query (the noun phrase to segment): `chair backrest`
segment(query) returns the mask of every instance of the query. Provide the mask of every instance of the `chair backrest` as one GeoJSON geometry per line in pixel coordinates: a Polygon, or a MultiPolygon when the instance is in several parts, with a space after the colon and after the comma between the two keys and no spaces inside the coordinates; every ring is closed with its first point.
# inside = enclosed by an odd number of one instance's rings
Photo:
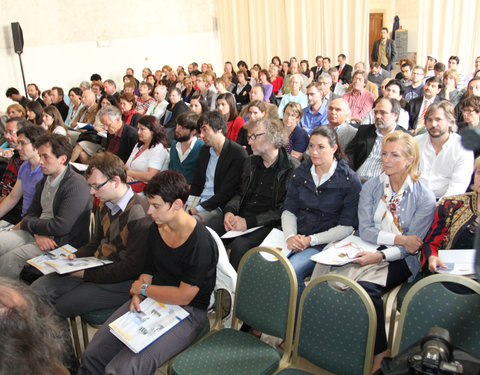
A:
{"type": "Polygon", "coordinates": [[[392,354],[396,355],[412,344],[418,341],[427,333],[428,329],[434,326],[438,326],[449,330],[453,344],[466,350],[476,356],[480,356],[480,284],[476,281],[464,276],[441,274],[436,274],[424,278],[413,285],[405,297],[400,313],[400,318],[397,332],[393,346],[392,354]],[[452,291],[452,286],[459,290],[462,286],[470,289],[471,293],[459,293],[452,291]]]}
{"type": "Polygon", "coordinates": [[[284,338],[288,344],[288,335],[292,340],[298,286],[295,272],[288,259],[275,249],[267,247],[257,247],[248,251],[241,260],[238,270],[237,287],[232,326],[236,328],[239,319],[256,329],[264,333],[277,337],[284,338]],[[271,261],[262,256],[261,252],[269,253],[275,256],[277,260],[271,261]]]}
{"type": "Polygon", "coordinates": [[[330,372],[337,374],[370,374],[373,356],[377,322],[375,308],[370,298],[364,289],[356,282],[342,275],[326,274],[314,280],[307,286],[302,295],[298,315],[297,330],[294,342],[294,351],[292,362],[294,366],[298,366],[299,356],[330,372]],[[350,287],[346,290],[338,288],[337,282],[350,287]]]}

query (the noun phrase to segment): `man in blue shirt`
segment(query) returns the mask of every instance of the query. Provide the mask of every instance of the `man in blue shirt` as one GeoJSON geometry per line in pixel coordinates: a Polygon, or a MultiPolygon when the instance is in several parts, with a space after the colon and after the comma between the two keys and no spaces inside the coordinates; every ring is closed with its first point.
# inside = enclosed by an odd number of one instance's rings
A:
{"type": "Polygon", "coordinates": [[[321,125],[328,123],[327,116],[327,103],[323,99],[323,94],[321,85],[317,82],[312,82],[307,86],[307,90],[308,106],[303,109],[303,113],[302,120],[300,121],[300,125],[309,135],[315,127],[321,125]]]}

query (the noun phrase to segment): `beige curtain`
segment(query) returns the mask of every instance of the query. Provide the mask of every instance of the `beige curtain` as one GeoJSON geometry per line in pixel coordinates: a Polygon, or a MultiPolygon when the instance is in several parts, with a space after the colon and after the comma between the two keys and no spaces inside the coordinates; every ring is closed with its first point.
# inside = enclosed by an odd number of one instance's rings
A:
{"type": "Polygon", "coordinates": [[[417,61],[420,65],[424,65],[427,57],[430,53],[437,55],[440,60],[447,65],[449,56],[454,55],[460,57],[460,64],[459,71],[468,74],[473,70],[473,63],[476,57],[480,55],[480,24],[479,20],[480,10],[480,1],[476,0],[419,0],[419,23],[417,49],[417,61]]]}
{"type": "Polygon", "coordinates": [[[215,0],[217,23],[223,61],[232,61],[235,67],[237,60],[245,60],[250,67],[257,62],[263,67],[267,66],[273,56],[278,55],[283,60],[287,60],[294,55],[299,60],[306,59],[312,64],[317,54],[332,58],[332,65],[336,65],[337,55],[343,52],[347,57],[347,62],[352,65],[357,61],[368,61],[368,0],[215,0]]]}

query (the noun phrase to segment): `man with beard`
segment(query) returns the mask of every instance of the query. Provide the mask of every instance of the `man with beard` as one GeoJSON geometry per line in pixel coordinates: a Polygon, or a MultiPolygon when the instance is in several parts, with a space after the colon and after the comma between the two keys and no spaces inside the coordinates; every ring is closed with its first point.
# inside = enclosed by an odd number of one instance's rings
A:
{"type": "Polygon", "coordinates": [[[420,179],[433,191],[437,199],[446,196],[458,194],[463,194],[469,186],[474,166],[474,156],[473,151],[469,151],[463,148],[460,135],[452,131],[455,126],[454,105],[447,100],[431,104],[428,108],[425,115],[425,126],[428,133],[423,134],[415,137],[419,146],[421,155],[419,171],[421,175],[420,179]]]}
{"type": "Polygon", "coordinates": [[[198,138],[197,139],[198,129],[197,124],[199,117],[195,112],[185,112],[178,116],[175,134],[175,139],[172,143],[170,150],[170,155],[169,170],[175,170],[183,174],[190,186],[192,182],[199,155],[204,142],[198,138]]]}
{"type": "Polygon", "coordinates": [[[385,136],[397,130],[406,131],[401,127],[396,125],[401,106],[398,101],[390,98],[385,97],[378,100],[374,108],[375,118],[375,124],[365,125],[360,126],[355,136],[349,144],[345,151],[350,164],[351,168],[355,170],[363,182],[373,177],[380,175],[382,171],[381,152],[382,141],[385,136]]]}

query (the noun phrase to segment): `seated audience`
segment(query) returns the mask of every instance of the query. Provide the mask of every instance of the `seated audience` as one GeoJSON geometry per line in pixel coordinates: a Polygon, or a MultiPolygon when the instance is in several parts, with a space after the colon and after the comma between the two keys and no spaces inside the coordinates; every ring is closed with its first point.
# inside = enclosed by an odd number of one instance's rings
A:
{"type": "Polygon", "coordinates": [[[40,162],[44,176],[37,186],[30,206],[20,222],[10,231],[0,233],[0,276],[17,279],[25,261],[41,254],[45,251],[67,244],[77,248],[88,242],[90,218],[92,202],[88,192],[88,187],[83,177],[72,170],[68,164],[72,151],[72,147],[67,137],[57,134],[47,134],[36,139],[34,145],[40,157],[40,162]]]}
{"type": "MultiPolygon", "coordinates": [[[[467,150],[462,146],[461,138],[458,134],[453,132],[455,125],[454,108],[453,104],[447,101],[440,101],[429,106],[425,114],[425,126],[428,132],[415,137],[421,153],[419,172],[422,174],[420,180],[434,193],[437,199],[446,196],[464,193],[469,187],[474,165],[474,156],[473,151],[467,150]]],[[[427,84],[425,88],[427,90],[427,84]]]]}
{"type": "Polygon", "coordinates": [[[344,94],[342,97],[347,101],[350,107],[352,119],[359,119],[360,123],[365,116],[368,111],[372,109],[375,100],[372,93],[365,89],[367,81],[367,76],[365,71],[360,70],[353,73],[352,82],[353,90],[344,94]]]}
{"type": "Polygon", "coordinates": [[[441,99],[437,96],[440,91],[441,79],[437,77],[431,77],[426,80],[423,90],[424,94],[423,95],[410,100],[409,101],[406,107],[406,111],[408,112],[410,117],[409,122],[409,130],[417,135],[426,132],[425,125],[425,115],[430,105],[441,99]]]}
{"type": "Polygon", "coordinates": [[[119,107],[122,112],[122,121],[127,125],[136,128],[138,121],[142,116],[141,114],[137,112],[136,107],[136,99],[134,95],[126,93],[124,93],[119,96],[119,107]]]}
{"type": "MultiPolygon", "coordinates": [[[[381,83],[386,79],[380,80],[380,81],[379,85],[376,84],[372,82],[368,79],[366,83],[365,89],[373,94],[375,101],[381,94],[381,83]]],[[[364,61],[360,61],[354,64],[354,72],[358,70],[362,70],[366,71],[366,67],[364,61]]],[[[351,84],[347,86],[346,92],[352,91],[353,89],[353,84],[351,84]]]]}
{"type": "Polygon", "coordinates": [[[120,95],[117,90],[116,85],[116,83],[111,79],[107,79],[103,84],[103,88],[105,93],[114,97],[118,100],[120,99],[119,96],[120,95]]]}
{"type": "Polygon", "coordinates": [[[33,102],[38,102],[42,107],[45,105],[41,97],[41,92],[37,84],[33,83],[29,83],[27,86],[27,91],[28,95],[33,102]]]}
{"type": "Polygon", "coordinates": [[[240,108],[247,104],[249,101],[249,93],[251,89],[252,86],[248,83],[247,78],[247,74],[245,71],[241,70],[237,72],[237,78],[238,82],[234,91],[234,92],[236,103],[238,103],[240,108]]]}
{"type": "MultiPolygon", "coordinates": [[[[351,65],[347,64],[346,62],[346,58],[345,54],[339,54],[337,60],[339,65],[338,65],[334,67],[338,69],[339,75],[339,81],[343,84],[348,84],[352,83],[353,78],[352,73],[353,70],[351,65]]],[[[367,81],[366,77],[365,79],[365,83],[367,81]]]]}
{"type": "Polygon", "coordinates": [[[377,91],[380,95],[380,88],[382,81],[386,78],[390,78],[391,74],[389,70],[383,69],[381,64],[376,61],[372,63],[370,72],[368,74],[368,81],[374,83],[377,87],[377,91]]]}
{"type": "MultiPolygon", "coordinates": [[[[265,91],[263,85],[259,84],[251,88],[250,95],[250,104],[254,101],[263,101],[265,105],[267,116],[272,119],[278,119],[278,110],[277,106],[271,103],[264,101],[265,96],[264,95],[265,91]]],[[[244,118],[246,124],[250,119],[248,105],[242,108],[240,113],[240,117],[244,118]]]]}
{"type": "Polygon", "coordinates": [[[201,139],[197,138],[198,133],[198,122],[199,116],[194,112],[184,112],[177,119],[177,123],[175,135],[175,139],[172,143],[170,150],[170,159],[168,168],[179,172],[184,175],[189,185],[192,183],[200,152],[201,149],[204,143],[201,139]]]}
{"type": "Polygon", "coordinates": [[[308,146],[309,138],[307,132],[300,126],[302,118],[302,109],[299,103],[290,102],[285,107],[282,120],[285,132],[288,138],[288,142],[285,146],[286,152],[300,161],[303,159],[303,154],[308,146]]]}
{"type": "Polygon", "coordinates": [[[153,89],[153,85],[148,82],[143,82],[140,84],[139,91],[140,95],[136,98],[136,105],[135,107],[138,114],[144,115],[147,113],[147,109],[154,103],[155,103],[155,99],[150,96],[150,94],[153,89]]]}
{"type": "Polygon", "coordinates": [[[42,116],[43,108],[41,104],[37,101],[31,101],[26,103],[26,110],[27,118],[32,124],[37,125],[41,125],[43,122],[42,116]]]}
{"type": "Polygon", "coordinates": [[[263,86],[265,90],[264,99],[266,101],[270,101],[273,91],[273,86],[270,79],[270,75],[268,71],[266,70],[261,70],[259,73],[259,81],[263,86]]]}
{"type": "Polygon", "coordinates": [[[125,163],[130,156],[133,149],[138,141],[138,136],[135,128],[126,124],[122,119],[121,111],[117,108],[112,106],[108,106],[103,108],[98,112],[98,116],[105,129],[107,132],[107,139],[106,150],[118,156],[125,163]]]}
{"type": "Polygon", "coordinates": [[[237,138],[240,130],[245,124],[244,119],[238,115],[237,108],[234,96],[230,93],[223,93],[218,96],[217,101],[217,109],[220,114],[222,114],[227,122],[227,138],[237,141],[237,138]]]}
{"type": "Polygon", "coordinates": [[[438,95],[441,100],[449,100],[455,107],[459,103],[462,96],[462,92],[458,89],[457,90],[459,79],[459,75],[457,71],[453,69],[448,69],[450,70],[445,71],[443,75],[443,86],[441,90],[438,95]]]}
{"type": "Polygon", "coordinates": [[[225,205],[233,196],[241,183],[242,165],[247,156],[247,152],[237,143],[226,137],[227,131],[227,121],[219,112],[214,111],[203,114],[198,121],[198,125],[200,132],[200,137],[206,144],[201,148],[190,191],[188,206],[190,214],[194,215],[197,219],[213,229],[220,235],[224,233],[223,218],[223,210],[225,205]]]}
{"type": "Polygon", "coordinates": [[[15,103],[8,106],[6,112],[8,118],[12,118],[16,117],[25,119],[26,117],[26,109],[22,105],[15,103]]]}
{"type": "MultiPolygon", "coordinates": [[[[462,110],[464,121],[457,124],[458,129],[458,133],[462,134],[465,129],[469,127],[475,127],[479,125],[480,121],[480,96],[474,96],[467,98],[461,102],[460,106],[462,110]]],[[[478,148],[480,150],[480,144],[478,148]]]]}
{"type": "Polygon", "coordinates": [[[308,106],[308,98],[304,93],[300,91],[303,82],[301,74],[294,74],[288,79],[290,88],[291,86],[291,91],[287,94],[283,95],[280,104],[278,108],[278,114],[280,119],[282,119],[284,107],[290,102],[300,103],[302,109],[308,106]]]}
{"type": "Polygon", "coordinates": [[[209,107],[206,99],[197,91],[195,91],[190,100],[190,107],[191,111],[195,112],[198,116],[200,116],[204,113],[208,112],[209,111],[209,107]]]}
{"type": "Polygon", "coordinates": [[[49,89],[42,92],[42,99],[44,103],[44,107],[52,104],[52,100],[50,95],[51,93],[51,89],[50,91],[49,89]]]}
{"type": "Polygon", "coordinates": [[[279,121],[272,120],[265,118],[247,123],[248,139],[253,152],[244,162],[240,188],[236,191],[234,197],[224,206],[224,227],[226,232],[233,230],[244,231],[258,226],[262,227],[253,232],[237,237],[230,244],[230,262],[236,270],[243,255],[251,248],[259,245],[274,227],[280,225],[281,209],[286,195],[287,185],[293,171],[299,164],[297,160],[288,155],[284,147],[287,143],[283,128],[279,121]]]}
{"type": "Polygon", "coordinates": [[[407,59],[400,59],[399,65],[400,67],[400,71],[395,77],[395,79],[397,79],[401,81],[404,86],[405,87],[410,86],[412,83],[412,77],[413,63],[411,60],[407,59]]]}
{"type": "MultiPolygon", "coordinates": [[[[339,72],[337,68],[333,67],[329,69],[328,70],[328,74],[330,77],[330,83],[331,81],[330,89],[332,93],[338,97],[339,97],[343,96],[346,92],[348,87],[350,87],[346,84],[344,85],[339,79],[339,72]]],[[[353,90],[353,85],[352,88],[353,90]]]]}
{"type": "Polygon", "coordinates": [[[316,127],[327,123],[327,102],[323,96],[322,85],[317,82],[311,82],[307,87],[307,92],[308,106],[303,109],[303,114],[300,123],[300,127],[310,134],[313,130],[316,127]]]}
{"type": "Polygon", "coordinates": [[[480,201],[477,196],[480,190],[480,158],[475,159],[474,183],[472,187],[472,191],[467,193],[444,197],[439,201],[432,225],[421,248],[421,262],[424,272],[429,273],[435,273],[437,270],[446,268],[445,263],[438,257],[438,250],[443,249],[471,249],[475,248],[475,231],[478,230],[478,214],[480,211],[480,201]]]}
{"type": "Polygon", "coordinates": [[[424,94],[424,81],[425,73],[424,68],[418,65],[413,68],[411,75],[411,84],[405,87],[405,91],[404,96],[407,101],[411,100],[418,97],[422,97],[424,94]]]}
{"type": "Polygon", "coordinates": [[[355,136],[346,148],[346,152],[347,158],[352,169],[356,171],[363,183],[369,179],[380,175],[382,171],[381,154],[383,137],[394,131],[404,129],[396,125],[400,109],[400,105],[398,101],[388,98],[380,98],[375,105],[375,124],[360,126],[355,136]]]}
{"type": "Polygon", "coordinates": [[[305,287],[304,279],[312,274],[315,264],[309,258],[322,250],[324,246],[330,242],[340,240],[351,234],[358,226],[357,210],[361,183],[355,172],[349,168],[342,149],[338,142],[336,132],[327,126],[322,126],[314,129],[310,136],[309,149],[309,157],[295,170],[289,182],[281,219],[283,231],[289,250],[293,250],[293,255],[289,258],[297,275],[298,287],[298,302],[305,287]]]}
{"type": "Polygon", "coordinates": [[[211,294],[216,283],[216,266],[218,258],[218,251],[215,241],[206,228],[185,212],[183,206],[188,196],[188,184],[180,173],[173,171],[164,171],[155,176],[145,189],[149,204],[149,212],[154,221],[149,230],[146,247],[141,249],[147,251],[147,260],[143,272],[129,289],[133,299],[129,300],[113,314],[96,334],[84,353],[78,375],[107,373],[116,374],[124,373],[132,374],[136,373],[153,374],[157,368],[194,342],[204,327],[211,294]],[[139,305],[145,295],[159,302],[180,305],[189,313],[187,317],[138,354],[134,353],[111,333],[108,325],[115,319],[132,309],[141,310],[139,305]]]}
{"type": "Polygon", "coordinates": [[[182,92],[182,100],[186,103],[190,103],[190,100],[193,94],[196,90],[193,87],[193,82],[191,78],[186,78],[183,82],[185,88],[182,92]]]}
{"type": "Polygon", "coordinates": [[[28,99],[22,95],[20,93],[17,88],[11,87],[9,88],[8,88],[5,94],[7,98],[8,98],[19,103],[21,106],[25,106],[25,105],[28,101],[28,99]]]}
{"type": "Polygon", "coordinates": [[[62,362],[65,351],[65,347],[70,339],[69,334],[62,330],[54,316],[52,309],[42,302],[30,288],[22,282],[0,278],[0,353],[0,368],[2,372],[10,374],[66,375],[71,373],[63,366],[62,362]]]}
{"type": "Polygon", "coordinates": [[[53,87],[50,92],[50,97],[53,105],[57,108],[61,115],[62,120],[65,121],[67,117],[69,109],[68,105],[64,102],[64,92],[62,88],[58,87],[53,87]]]}
{"type": "Polygon", "coordinates": [[[328,126],[337,133],[338,140],[337,144],[342,147],[342,153],[355,136],[357,132],[357,128],[349,124],[351,114],[349,106],[347,101],[343,98],[335,99],[329,103],[327,113],[328,126]]]}
{"type": "MultiPolygon", "coordinates": [[[[117,156],[109,153],[99,153],[93,157],[85,173],[87,183],[82,176],[83,184],[89,187],[90,194],[101,202],[98,208],[98,227],[92,239],[80,245],[76,253],[69,256],[70,259],[93,256],[98,258],[111,260],[113,263],[64,275],[54,273],[41,277],[32,284],[32,288],[42,299],[50,304],[61,318],[73,317],[92,311],[120,306],[129,299],[129,291],[132,284],[145,267],[147,237],[151,221],[147,213],[147,202],[132,191],[126,183],[126,172],[123,164],[117,156]]],[[[92,201],[90,195],[87,200],[92,201]]]]}
{"type": "Polygon", "coordinates": [[[419,179],[417,172],[420,156],[418,147],[413,137],[407,133],[397,131],[384,137],[382,144],[382,158],[383,170],[382,174],[368,181],[362,188],[358,205],[359,235],[363,241],[382,246],[383,250],[376,252],[362,251],[356,254],[357,259],[352,263],[338,267],[316,265],[312,277],[312,281],[318,275],[324,273],[338,273],[349,277],[359,283],[370,296],[375,307],[377,318],[377,327],[374,352],[373,372],[379,368],[382,358],[389,355],[387,346],[382,295],[405,281],[412,282],[420,269],[417,253],[432,222],[435,209],[435,196],[419,179]]]}
{"type": "Polygon", "coordinates": [[[55,106],[49,105],[44,108],[42,115],[43,122],[42,126],[51,134],[58,134],[64,136],[68,136],[68,129],[65,124],[59,111],[55,106]]]}
{"type": "Polygon", "coordinates": [[[155,87],[154,92],[154,97],[155,101],[150,104],[146,112],[147,115],[154,116],[159,122],[164,115],[168,105],[168,101],[166,100],[167,88],[164,86],[158,85],[160,86],[155,87]]]}
{"type": "Polygon", "coordinates": [[[83,92],[82,91],[79,87],[74,87],[69,90],[69,91],[68,95],[70,99],[70,105],[66,120],[65,121],[65,125],[70,128],[70,125],[76,117],[79,112],[83,106],[82,102],[81,101],[83,92]]]}
{"type": "Polygon", "coordinates": [[[270,77],[272,85],[272,91],[274,95],[277,95],[279,91],[283,84],[283,77],[279,74],[280,70],[280,67],[272,63],[269,68],[270,77]]]}
{"type": "Polygon", "coordinates": [[[196,89],[200,94],[202,96],[207,100],[208,107],[210,110],[214,110],[216,105],[216,95],[214,98],[214,90],[212,90],[212,87],[208,88],[207,89],[207,85],[206,76],[203,74],[199,74],[196,78],[196,79],[195,83],[196,89]]]}
{"type": "Polygon", "coordinates": [[[168,147],[164,128],[160,124],[158,120],[153,116],[144,116],[139,120],[137,129],[138,139],[138,143],[133,149],[128,160],[125,164],[127,176],[127,182],[132,182],[131,186],[135,193],[142,192],[146,184],[155,174],[168,168],[169,158],[168,147]]]}
{"type": "Polygon", "coordinates": [[[167,107],[166,112],[162,120],[166,131],[168,144],[170,145],[173,140],[175,135],[176,123],[177,118],[181,113],[189,111],[189,107],[182,101],[181,96],[181,91],[177,87],[173,87],[169,92],[169,104],[167,107]]]}
{"type": "MultiPolygon", "coordinates": [[[[43,177],[43,175],[40,163],[40,158],[34,144],[37,138],[47,133],[42,127],[29,125],[18,129],[17,134],[16,148],[19,156],[22,162],[15,180],[13,188],[10,192],[2,196],[0,207],[0,218],[7,221],[12,224],[17,224],[26,213],[32,201],[36,189],[36,185],[43,177]]],[[[4,179],[2,177],[2,185],[4,179]]]]}

